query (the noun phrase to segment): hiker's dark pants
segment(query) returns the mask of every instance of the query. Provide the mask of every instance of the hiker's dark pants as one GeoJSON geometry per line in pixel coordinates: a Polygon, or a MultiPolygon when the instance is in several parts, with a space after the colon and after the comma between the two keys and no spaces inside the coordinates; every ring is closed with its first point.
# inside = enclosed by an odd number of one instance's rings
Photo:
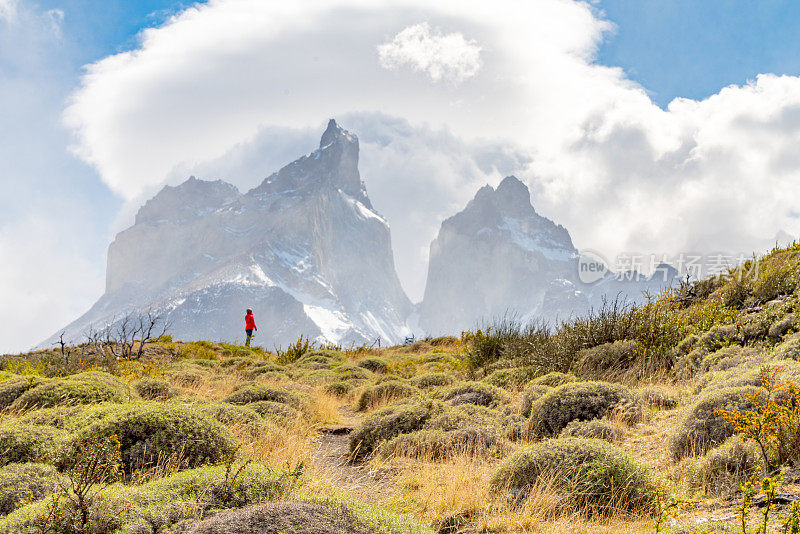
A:
{"type": "Polygon", "coordinates": [[[253,334],[253,329],[247,329],[246,332],[247,336],[245,344],[245,346],[250,346],[251,338],[253,334]]]}

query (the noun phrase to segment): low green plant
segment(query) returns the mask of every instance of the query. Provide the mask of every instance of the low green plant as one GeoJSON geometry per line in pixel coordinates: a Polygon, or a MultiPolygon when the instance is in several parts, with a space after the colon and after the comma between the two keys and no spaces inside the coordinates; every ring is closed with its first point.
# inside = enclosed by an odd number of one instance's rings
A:
{"type": "Polygon", "coordinates": [[[275,351],[277,355],[276,362],[281,365],[285,365],[296,362],[298,360],[303,356],[313,350],[315,346],[315,342],[311,342],[310,339],[301,335],[295,343],[288,346],[286,350],[276,347],[275,351]]]}

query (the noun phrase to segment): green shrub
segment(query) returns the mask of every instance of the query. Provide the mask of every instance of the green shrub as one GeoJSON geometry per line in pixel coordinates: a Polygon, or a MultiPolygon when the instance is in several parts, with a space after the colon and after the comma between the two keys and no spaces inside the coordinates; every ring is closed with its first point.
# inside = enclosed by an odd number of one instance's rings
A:
{"type": "Polygon", "coordinates": [[[38,500],[57,491],[60,487],[59,483],[60,475],[52,465],[37,463],[12,463],[0,469],[0,515],[9,514],[21,504],[38,500]]]}
{"type": "Polygon", "coordinates": [[[567,383],[576,381],[577,379],[574,375],[557,372],[550,372],[531,381],[530,385],[536,385],[552,387],[554,388],[567,383]]]}
{"type": "Polygon", "coordinates": [[[672,409],[677,407],[679,403],[678,396],[667,388],[662,386],[650,385],[652,386],[646,386],[636,391],[644,405],[651,408],[662,409],[672,409]]]}
{"type": "Polygon", "coordinates": [[[530,416],[532,404],[542,396],[554,389],[548,386],[534,384],[529,386],[524,392],[520,412],[525,418],[530,416]]]}
{"type": "Polygon", "coordinates": [[[149,400],[165,400],[170,398],[175,394],[167,381],[161,379],[149,378],[142,378],[133,385],[134,389],[142,399],[149,400]]]}
{"type": "Polygon", "coordinates": [[[560,438],[546,441],[521,449],[504,461],[492,476],[491,485],[496,491],[510,491],[518,499],[525,497],[538,481],[552,483],[557,490],[568,494],[571,502],[577,510],[586,510],[591,514],[612,514],[621,510],[633,513],[646,513],[653,510],[656,497],[656,487],[650,475],[645,468],[632,459],[622,450],[602,440],[576,438],[560,438]]]}
{"type": "Polygon", "coordinates": [[[82,404],[91,404],[103,402],[114,402],[121,403],[131,400],[131,392],[128,386],[109,374],[95,371],[72,376],[62,379],[57,379],[43,383],[27,391],[14,401],[11,406],[12,410],[24,411],[36,408],[44,408],[82,404]]]}
{"type": "Polygon", "coordinates": [[[242,428],[254,435],[260,434],[268,424],[250,405],[243,406],[221,402],[217,403],[205,404],[196,407],[199,411],[212,417],[221,423],[227,426],[234,426],[242,428]]]}
{"type": "Polygon", "coordinates": [[[371,372],[365,369],[348,365],[340,365],[332,369],[338,375],[338,379],[342,381],[353,381],[366,380],[370,379],[373,375],[371,372]]]}
{"type": "Polygon", "coordinates": [[[85,427],[93,423],[111,416],[120,410],[122,405],[115,403],[101,403],[94,405],[86,405],[64,406],[31,411],[18,418],[19,422],[24,424],[43,425],[72,432],[85,427]]]}
{"type": "Polygon", "coordinates": [[[558,435],[572,420],[590,420],[604,417],[612,412],[626,422],[631,423],[638,421],[641,416],[641,404],[637,397],[625,386],[606,382],[575,382],[562,385],[547,393],[532,404],[530,418],[525,430],[528,435],[536,437],[549,437],[558,435]]]}
{"type": "Polygon", "coordinates": [[[330,369],[342,363],[344,359],[340,354],[336,353],[314,352],[310,352],[298,359],[295,363],[295,367],[320,368],[325,368],[330,369]]]}
{"type": "Polygon", "coordinates": [[[794,314],[790,314],[776,321],[771,324],[768,333],[769,337],[777,339],[781,338],[794,328],[794,314]]]}
{"type": "Polygon", "coordinates": [[[12,463],[20,463],[46,461],[52,458],[63,436],[63,432],[48,426],[29,425],[12,422],[7,422],[0,427],[0,465],[6,465],[12,463]]]}
{"type": "Polygon", "coordinates": [[[353,459],[360,459],[372,453],[381,442],[392,438],[398,435],[415,431],[421,429],[426,421],[430,419],[436,408],[432,405],[412,404],[388,406],[380,409],[366,417],[356,429],[350,434],[349,441],[350,454],[353,459]]]}
{"type": "Polygon", "coordinates": [[[413,396],[419,391],[415,388],[402,381],[392,380],[365,389],[359,397],[356,407],[357,411],[363,411],[368,409],[378,403],[391,401],[413,396]]]}
{"type": "Polygon", "coordinates": [[[353,385],[351,383],[342,381],[337,381],[326,386],[325,391],[326,393],[338,396],[345,396],[353,389],[353,385]]]}
{"type": "MultiPolygon", "coordinates": [[[[226,466],[204,467],[182,471],[138,486],[118,484],[105,488],[96,496],[86,525],[61,524],[47,531],[68,532],[88,532],[105,533],[116,532],[128,534],[163,532],[187,532],[193,525],[214,512],[282,498],[290,491],[294,477],[289,473],[276,471],[257,464],[248,464],[239,471],[239,465],[228,471],[226,466]]],[[[40,501],[20,508],[0,521],[0,532],[40,532],[41,528],[34,528],[47,511],[48,501],[40,501]]],[[[60,504],[69,511],[70,505],[62,499],[60,504]]]]}
{"type": "Polygon", "coordinates": [[[621,374],[631,366],[636,358],[639,347],[637,341],[624,339],[580,350],[577,355],[575,368],[579,374],[594,377],[601,375],[614,375],[621,374]]]}
{"type": "Polygon", "coordinates": [[[522,387],[535,376],[535,368],[531,367],[513,367],[515,368],[499,369],[494,371],[481,380],[496,387],[508,389],[518,390],[522,387]]]}
{"type": "Polygon", "coordinates": [[[245,386],[235,391],[223,401],[233,404],[243,405],[259,401],[272,401],[290,405],[296,407],[300,406],[301,402],[300,398],[286,389],[258,384],[245,386]]]}
{"type": "Polygon", "coordinates": [[[273,401],[256,401],[256,402],[245,405],[267,420],[276,420],[286,422],[293,422],[301,416],[301,412],[290,405],[273,401]]]}
{"type": "Polygon", "coordinates": [[[388,372],[389,366],[389,361],[383,358],[375,357],[369,357],[358,361],[357,366],[368,370],[373,372],[382,374],[388,372]]]}
{"type": "Polygon", "coordinates": [[[160,403],[143,402],[124,407],[114,414],[77,432],[73,437],[60,464],[67,465],[77,450],[87,442],[105,440],[115,435],[120,440],[122,459],[126,472],[152,467],[159,459],[181,456],[189,467],[219,462],[234,452],[237,447],[237,441],[228,429],[219,422],[195,407],[160,403]]]}
{"type": "Polygon", "coordinates": [[[417,376],[409,380],[409,383],[418,388],[424,389],[449,385],[455,382],[455,376],[445,373],[428,373],[417,376]]]}
{"type": "Polygon", "coordinates": [[[487,407],[469,404],[453,406],[445,406],[429,419],[423,427],[427,430],[454,431],[469,426],[479,426],[489,428],[501,428],[503,417],[499,412],[487,407]]]}
{"type": "Polygon", "coordinates": [[[10,378],[0,383],[0,409],[4,409],[10,406],[16,399],[29,390],[32,389],[46,381],[46,380],[34,375],[29,375],[10,378]]]}
{"type": "Polygon", "coordinates": [[[483,406],[497,406],[501,404],[505,404],[509,402],[509,395],[501,389],[481,382],[465,382],[450,387],[439,393],[437,396],[446,402],[452,405],[467,404],[473,404],[483,406]]]}
{"type": "Polygon", "coordinates": [[[737,387],[711,391],[707,393],[685,412],[675,432],[671,438],[670,448],[674,457],[679,458],[689,455],[697,455],[702,454],[712,447],[723,443],[726,439],[734,434],[734,427],[719,414],[719,410],[736,411],[744,411],[752,409],[754,405],[754,398],[760,394],[759,388],[753,387],[737,387]]]}
{"type": "Polygon", "coordinates": [[[560,438],[572,437],[579,438],[590,438],[603,440],[612,443],[620,441],[623,436],[622,430],[605,420],[596,419],[587,421],[572,421],[563,429],[559,435],[560,438]]]}
{"type": "Polygon", "coordinates": [[[486,457],[501,454],[507,447],[496,429],[473,425],[447,431],[426,429],[399,435],[381,444],[377,450],[382,457],[398,456],[428,460],[440,460],[460,455],[479,456],[486,457]]]}
{"type": "Polygon", "coordinates": [[[739,490],[740,485],[762,469],[762,463],[760,454],[755,443],[744,443],[738,436],[731,436],[720,446],[707,452],[704,457],[697,459],[693,481],[693,485],[698,486],[710,493],[719,494],[732,494],[739,490]]]}
{"type": "Polygon", "coordinates": [[[273,503],[260,504],[241,509],[225,512],[204,521],[192,530],[192,534],[237,534],[245,532],[256,532],[266,534],[280,534],[284,533],[303,534],[367,534],[382,532],[363,522],[348,508],[342,504],[299,501],[285,501],[273,503]]]}
{"type": "Polygon", "coordinates": [[[800,333],[789,336],[781,343],[774,348],[774,356],[776,360],[800,360],[800,333]]]}
{"type": "Polygon", "coordinates": [[[301,335],[295,343],[288,346],[286,350],[277,349],[277,363],[284,365],[296,362],[303,356],[313,350],[315,343],[310,341],[309,338],[305,338],[301,335]]]}

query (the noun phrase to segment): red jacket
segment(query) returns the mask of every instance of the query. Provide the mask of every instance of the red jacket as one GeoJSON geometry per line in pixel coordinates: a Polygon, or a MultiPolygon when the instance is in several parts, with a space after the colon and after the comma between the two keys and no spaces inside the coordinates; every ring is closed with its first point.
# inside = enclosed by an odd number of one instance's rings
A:
{"type": "Polygon", "coordinates": [[[246,326],[245,330],[257,330],[257,327],[254,320],[254,316],[251,314],[246,314],[245,317],[246,326]]]}

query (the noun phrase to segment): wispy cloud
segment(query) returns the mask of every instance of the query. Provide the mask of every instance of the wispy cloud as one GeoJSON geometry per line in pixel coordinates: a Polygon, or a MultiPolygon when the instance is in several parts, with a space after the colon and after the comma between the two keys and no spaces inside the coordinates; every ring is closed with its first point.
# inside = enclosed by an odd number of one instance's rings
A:
{"type": "Polygon", "coordinates": [[[0,0],[0,20],[4,20],[4,19],[8,22],[15,22],[17,18],[17,12],[18,0],[0,0]]]}
{"type": "Polygon", "coordinates": [[[407,66],[417,71],[424,72],[434,81],[446,80],[455,83],[459,83],[476,75],[481,68],[480,47],[476,41],[467,39],[460,33],[452,33],[444,34],[439,28],[433,29],[425,22],[407,27],[396,35],[392,40],[377,47],[381,66],[391,70],[407,66]]]}

